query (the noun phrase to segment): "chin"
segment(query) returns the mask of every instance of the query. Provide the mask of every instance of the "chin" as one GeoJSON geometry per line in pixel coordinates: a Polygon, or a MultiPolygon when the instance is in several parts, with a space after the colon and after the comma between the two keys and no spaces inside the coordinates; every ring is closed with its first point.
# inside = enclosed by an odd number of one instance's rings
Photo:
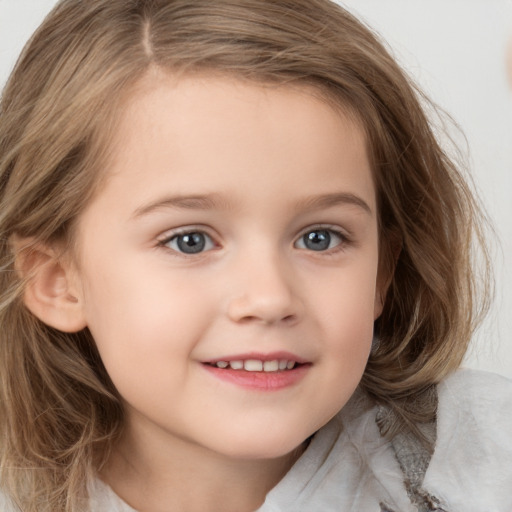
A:
{"type": "Polygon", "coordinates": [[[257,460],[265,460],[282,458],[297,450],[300,450],[310,436],[306,434],[300,435],[296,432],[287,436],[278,435],[270,436],[272,435],[261,436],[261,431],[259,436],[246,437],[245,439],[235,439],[231,438],[228,449],[224,446],[222,452],[227,456],[234,459],[257,460]]]}

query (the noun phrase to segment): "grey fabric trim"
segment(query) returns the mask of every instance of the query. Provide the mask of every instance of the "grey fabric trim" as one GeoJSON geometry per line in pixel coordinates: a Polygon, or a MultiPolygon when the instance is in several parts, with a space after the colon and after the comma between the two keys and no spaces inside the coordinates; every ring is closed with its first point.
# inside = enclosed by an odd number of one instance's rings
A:
{"type": "MultiPolygon", "coordinates": [[[[442,506],[440,500],[430,494],[422,488],[422,483],[430,462],[432,450],[435,445],[437,435],[436,424],[435,420],[429,423],[418,424],[417,427],[424,439],[420,439],[413,431],[402,431],[393,437],[391,443],[397,460],[404,476],[404,483],[410,500],[417,508],[418,512],[448,512],[442,506]]],[[[392,425],[400,421],[395,412],[389,408],[379,405],[375,420],[382,435],[389,431],[392,425]]],[[[435,403],[437,410],[437,390],[434,386],[424,398],[435,403]]],[[[380,506],[381,512],[396,512],[382,502],[380,506]]]]}

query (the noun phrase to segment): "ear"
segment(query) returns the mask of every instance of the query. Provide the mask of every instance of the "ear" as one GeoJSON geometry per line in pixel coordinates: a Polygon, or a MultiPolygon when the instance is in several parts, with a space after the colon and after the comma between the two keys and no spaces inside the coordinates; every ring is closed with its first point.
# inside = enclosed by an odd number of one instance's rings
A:
{"type": "Polygon", "coordinates": [[[86,327],[86,323],[82,304],[80,298],[77,273],[69,258],[58,257],[61,252],[50,247],[28,240],[16,240],[13,245],[16,253],[16,269],[26,281],[23,300],[26,307],[38,318],[47,325],[64,332],[76,332],[86,327]]]}

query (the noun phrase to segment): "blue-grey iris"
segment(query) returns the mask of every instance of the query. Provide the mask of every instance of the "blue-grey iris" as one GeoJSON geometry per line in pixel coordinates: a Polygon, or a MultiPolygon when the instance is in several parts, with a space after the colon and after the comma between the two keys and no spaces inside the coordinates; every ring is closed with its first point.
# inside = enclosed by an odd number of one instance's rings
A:
{"type": "Polygon", "coordinates": [[[203,233],[195,232],[193,233],[189,233],[178,236],[176,241],[178,247],[181,252],[188,254],[195,254],[200,252],[204,250],[206,243],[205,236],[203,233]]]}
{"type": "Polygon", "coordinates": [[[331,241],[331,236],[328,230],[316,230],[310,232],[303,236],[303,241],[306,248],[315,251],[323,251],[329,248],[331,241]]]}

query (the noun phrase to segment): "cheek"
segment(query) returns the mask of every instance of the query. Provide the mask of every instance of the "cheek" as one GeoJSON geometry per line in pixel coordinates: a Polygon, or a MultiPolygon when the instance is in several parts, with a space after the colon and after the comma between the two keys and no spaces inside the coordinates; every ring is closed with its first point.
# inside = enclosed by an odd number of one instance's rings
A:
{"type": "Polygon", "coordinates": [[[208,299],[208,292],[198,293],[197,287],[187,279],[177,280],[175,275],[167,279],[155,267],[140,265],[135,262],[118,265],[95,266],[96,271],[87,280],[85,294],[86,321],[106,365],[111,361],[122,359],[127,366],[140,366],[153,360],[171,360],[179,354],[188,354],[197,342],[206,323],[211,315],[208,309],[209,305],[217,302],[208,299]]]}
{"type": "Polygon", "coordinates": [[[353,265],[346,269],[341,269],[336,276],[327,276],[323,284],[316,287],[314,303],[321,305],[319,309],[330,324],[337,325],[342,335],[347,329],[359,332],[373,329],[376,297],[378,296],[376,283],[377,279],[376,263],[372,260],[365,264],[362,260],[360,265],[353,265]]]}
{"type": "MultiPolygon", "coordinates": [[[[323,301],[323,322],[318,325],[318,339],[322,339],[321,355],[317,365],[322,370],[315,375],[317,389],[323,390],[324,394],[321,400],[317,393],[316,397],[311,397],[309,404],[312,423],[308,426],[314,430],[320,428],[341,409],[345,406],[356,389],[363,375],[368,359],[371,348],[373,336],[373,301],[369,294],[362,293],[360,288],[357,293],[347,294],[334,290],[330,295],[330,300],[323,301]]],[[[373,287],[368,287],[369,292],[373,287]]]]}
{"type": "Polygon", "coordinates": [[[344,273],[331,283],[325,283],[324,293],[315,295],[314,302],[317,312],[316,317],[322,319],[317,326],[321,339],[325,340],[326,347],[325,352],[331,359],[332,365],[337,367],[334,373],[336,379],[336,371],[351,380],[359,380],[364,370],[369,354],[373,337],[376,288],[376,273],[375,266],[363,266],[359,269],[354,269],[350,272],[344,273]]]}

